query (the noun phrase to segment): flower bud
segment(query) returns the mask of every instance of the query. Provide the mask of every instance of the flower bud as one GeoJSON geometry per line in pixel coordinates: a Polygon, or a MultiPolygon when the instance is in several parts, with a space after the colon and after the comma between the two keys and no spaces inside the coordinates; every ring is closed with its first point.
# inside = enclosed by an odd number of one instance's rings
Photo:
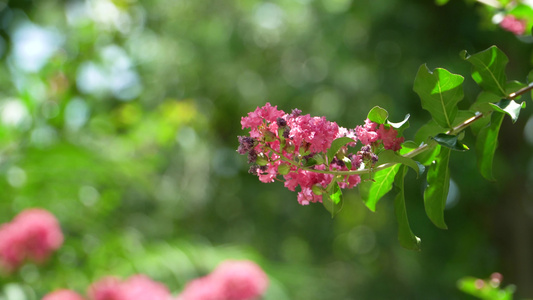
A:
{"type": "Polygon", "coordinates": [[[322,195],[324,193],[324,189],[321,185],[317,184],[316,184],[312,186],[312,190],[315,195],[322,195]]]}
{"type": "Polygon", "coordinates": [[[267,157],[263,154],[259,154],[256,159],[256,161],[257,165],[262,166],[266,166],[269,162],[267,157]]]}
{"type": "Polygon", "coordinates": [[[267,142],[272,142],[276,140],[276,135],[272,132],[268,130],[265,130],[264,135],[266,143],[267,142]]]}
{"type": "Polygon", "coordinates": [[[281,175],[285,175],[289,173],[290,171],[290,166],[286,164],[280,164],[278,167],[278,173],[281,175]]]}

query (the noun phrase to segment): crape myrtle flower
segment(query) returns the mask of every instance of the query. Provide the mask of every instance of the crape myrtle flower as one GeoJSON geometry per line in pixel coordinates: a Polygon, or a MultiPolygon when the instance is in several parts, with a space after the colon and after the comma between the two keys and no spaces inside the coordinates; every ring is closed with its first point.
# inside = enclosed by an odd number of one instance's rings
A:
{"type": "MultiPolygon", "coordinates": [[[[322,202],[322,195],[333,180],[335,172],[342,171],[355,171],[362,167],[371,168],[378,162],[378,156],[374,151],[388,150],[399,151],[404,140],[393,127],[375,123],[366,118],[364,124],[349,129],[341,127],[337,123],[328,121],[325,117],[313,117],[308,114],[303,116],[300,109],[294,109],[288,114],[267,102],[264,107],[258,107],[246,116],[241,118],[242,129],[249,129],[249,137],[238,136],[239,146],[237,150],[240,154],[248,154],[248,161],[253,164],[249,172],[258,176],[259,180],[265,183],[273,182],[282,176],[285,187],[292,191],[299,187],[298,202],[303,205],[316,202],[322,202]],[[326,153],[331,147],[333,141],[342,137],[347,137],[354,140],[341,147],[331,162],[326,160],[326,153]],[[358,151],[351,154],[348,147],[356,147],[359,141],[364,146],[358,151]]],[[[362,179],[355,173],[336,180],[341,188],[352,188],[358,185],[362,179]]]]}
{"type": "Polygon", "coordinates": [[[63,290],[58,290],[50,293],[46,295],[41,299],[43,300],[85,300],[83,297],[74,291],[65,289],[61,289],[63,290]]]}
{"type": "Polygon", "coordinates": [[[146,299],[155,300],[171,300],[171,294],[167,287],[160,283],[154,281],[142,274],[138,274],[130,277],[124,281],[112,276],[105,277],[93,283],[88,289],[88,296],[90,300],[142,300],[146,299]]]}
{"type": "Polygon", "coordinates": [[[523,35],[526,31],[527,21],[525,20],[518,19],[514,16],[512,15],[508,15],[503,18],[503,19],[499,24],[499,26],[505,30],[506,30],[515,34],[516,35],[523,35]]]}
{"type": "Polygon", "coordinates": [[[242,260],[227,260],[218,265],[214,271],[206,276],[193,280],[186,285],[182,293],[178,296],[177,300],[252,300],[257,299],[264,294],[268,286],[268,277],[260,267],[252,261],[242,260]]]}
{"type": "Polygon", "coordinates": [[[47,260],[50,255],[62,245],[63,241],[63,235],[57,219],[49,212],[43,209],[35,208],[25,210],[15,217],[11,222],[4,224],[0,227],[0,266],[4,271],[9,272],[15,271],[18,268],[26,261],[31,261],[35,263],[40,264],[47,260]]]}

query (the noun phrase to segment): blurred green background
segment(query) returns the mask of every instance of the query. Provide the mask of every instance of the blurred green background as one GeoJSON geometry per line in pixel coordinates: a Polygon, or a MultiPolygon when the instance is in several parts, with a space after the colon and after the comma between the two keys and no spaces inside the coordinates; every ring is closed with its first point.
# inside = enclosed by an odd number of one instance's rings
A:
{"type": "Polygon", "coordinates": [[[246,158],[236,154],[237,135],[244,135],[239,118],[268,101],[286,111],[297,108],[312,115],[323,115],[347,128],[361,124],[370,108],[378,104],[388,110],[394,122],[411,113],[411,128],[404,132],[409,139],[429,118],[411,87],[418,67],[426,62],[430,69],[442,67],[465,76],[465,98],[460,108],[468,108],[479,92],[470,76],[470,66],[457,55],[464,49],[474,53],[495,44],[509,56],[508,78],[524,81],[533,63],[532,46],[484,20],[482,6],[471,1],[453,0],[443,7],[426,0],[121,0],[6,0],[0,2],[0,222],[6,222],[26,207],[44,207],[58,216],[66,237],[65,244],[45,266],[25,265],[17,274],[0,279],[6,299],[38,299],[55,288],[71,288],[83,293],[89,284],[104,275],[128,276],[140,272],[164,283],[176,294],[187,281],[210,272],[220,261],[230,258],[253,259],[265,269],[272,282],[265,299],[474,299],[457,291],[456,280],[468,275],[484,278],[497,271],[504,273],[504,284],[515,283],[520,297],[533,297],[533,124],[531,104],[516,125],[505,119],[496,159],[495,182],[486,182],[477,171],[474,151],[452,155],[452,188],[446,213],[448,231],[438,230],[425,216],[422,200],[424,181],[408,174],[407,207],[412,229],[422,240],[423,252],[411,252],[399,246],[391,196],[382,200],[373,214],[362,203],[356,190],[345,193],[345,208],[334,220],[320,204],[302,207],[282,183],[263,184],[247,172],[246,158]]]}

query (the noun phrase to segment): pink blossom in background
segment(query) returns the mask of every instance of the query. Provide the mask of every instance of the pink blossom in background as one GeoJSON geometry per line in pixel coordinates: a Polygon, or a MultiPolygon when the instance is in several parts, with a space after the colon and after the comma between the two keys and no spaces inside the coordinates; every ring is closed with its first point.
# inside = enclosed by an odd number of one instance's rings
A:
{"type": "Polygon", "coordinates": [[[54,292],[48,294],[43,297],[42,300],[84,300],[84,298],[80,295],[72,290],[62,289],[63,290],[58,290],[54,292]]]}
{"type": "Polygon", "coordinates": [[[3,269],[9,272],[13,271],[19,267],[27,259],[37,263],[42,263],[50,256],[52,252],[58,249],[63,244],[63,235],[58,222],[54,215],[43,209],[33,208],[22,212],[9,223],[3,225],[0,229],[0,264],[3,269]]]}
{"type": "Polygon", "coordinates": [[[205,277],[198,278],[187,283],[182,293],[178,296],[176,300],[223,300],[222,295],[222,287],[221,283],[214,280],[209,276],[203,276],[205,277]]]}
{"type": "Polygon", "coordinates": [[[155,300],[167,300],[171,298],[170,293],[166,286],[152,280],[148,277],[144,275],[135,275],[124,281],[112,276],[105,277],[92,284],[88,289],[88,296],[90,300],[142,300],[146,299],[155,300]]]}
{"type": "Polygon", "coordinates": [[[232,300],[248,300],[255,299],[262,295],[266,290],[268,286],[268,277],[258,265],[251,261],[245,261],[229,260],[220,264],[210,275],[213,278],[211,279],[221,283],[223,299],[232,300]]]}
{"type": "Polygon", "coordinates": [[[123,283],[123,288],[126,299],[135,300],[133,299],[143,300],[141,299],[160,300],[166,300],[170,298],[170,292],[166,286],[161,283],[153,281],[145,275],[140,274],[132,276],[123,283]]]}
{"type": "Polygon", "coordinates": [[[500,27],[515,34],[516,35],[521,35],[525,33],[527,24],[526,20],[517,19],[512,15],[508,15],[504,17],[504,18],[499,24],[500,27]]]}
{"type": "Polygon", "coordinates": [[[124,291],[122,287],[122,283],[120,279],[112,276],[108,276],[101,279],[95,282],[89,286],[88,291],[88,295],[89,299],[94,300],[127,300],[124,296],[124,291]]]}
{"type": "Polygon", "coordinates": [[[222,263],[210,274],[206,276],[192,281],[188,283],[182,293],[178,296],[177,300],[252,300],[257,299],[264,294],[268,286],[268,277],[258,265],[251,261],[243,261],[229,260],[222,263]]]}

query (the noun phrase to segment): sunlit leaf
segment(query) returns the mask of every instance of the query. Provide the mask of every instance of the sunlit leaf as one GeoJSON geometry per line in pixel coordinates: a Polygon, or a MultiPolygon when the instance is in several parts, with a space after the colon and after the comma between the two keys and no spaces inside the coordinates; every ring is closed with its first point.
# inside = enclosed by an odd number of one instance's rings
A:
{"type": "Polygon", "coordinates": [[[447,229],[447,226],[444,220],[444,210],[448,193],[449,192],[450,178],[448,164],[451,151],[449,148],[442,147],[437,157],[430,167],[427,174],[427,185],[424,194],[424,202],[426,213],[430,220],[438,227],[443,229],[447,229]]]}
{"type": "Polygon", "coordinates": [[[472,77],[482,88],[502,97],[506,97],[506,92],[505,88],[506,80],[505,69],[508,62],[507,56],[499,49],[495,46],[491,46],[490,48],[472,55],[469,55],[466,50],[462,51],[461,56],[473,66],[472,77]]]}
{"type": "Polygon", "coordinates": [[[399,228],[398,229],[398,238],[401,246],[408,249],[413,250],[420,251],[420,246],[421,242],[419,238],[413,234],[409,224],[406,208],[405,202],[404,187],[404,177],[407,172],[407,168],[404,166],[402,166],[396,176],[394,182],[394,184],[398,191],[394,201],[395,213],[397,220],[399,228]]]}
{"type": "Polygon", "coordinates": [[[490,105],[494,107],[496,111],[498,111],[506,114],[510,116],[514,124],[516,122],[519,116],[520,112],[521,109],[525,108],[526,104],[526,102],[518,103],[513,100],[503,99],[500,102],[496,103],[490,103],[490,105]]]}
{"type": "Polygon", "coordinates": [[[333,181],[328,187],[326,191],[328,193],[324,194],[323,193],[322,202],[324,206],[331,214],[332,218],[342,210],[343,204],[343,200],[342,191],[337,181],[333,181]]]}
{"type": "Polygon", "coordinates": [[[368,114],[367,117],[369,120],[378,124],[384,124],[387,120],[388,116],[388,112],[384,109],[378,106],[376,106],[372,108],[368,114]]]}
{"type": "Polygon", "coordinates": [[[479,170],[483,177],[490,181],[494,180],[492,172],[493,164],[493,160],[496,148],[497,148],[499,131],[503,120],[504,114],[497,112],[493,112],[491,118],[490,125],[480,130],[476,142],[477,165],[479,170]]]}
{"type": "Polygon", "coordinates": [[[334,157],[340,149],[341,148],[349,143],[356,142],[352,139],[347,137],[341,137],[334,140],[333,141],[330,147],[327,152],[328,164],[329,162],[330,164],[334,157]]]}
{"type": "Polygon", "coordinates": [[[419,168],[415,161],[411,158],[405,157],[398,154],[395,151],[391,150],[384,150],[386,151],[382,151],[379,155],[379,159],[377,163],[378,166],[383,164],[390,163],[400,163],[412,168],[416,173],[418,177],[419,168]]]}
{"type": "Polygon", "coordinates": [[[387,119],[387,124],[391,126],[401,135],[404,130],[408,128],[409,128],[410,125],[408,119],[409,121],[410,116],[408,113],[402,121],[395,123],[396,122],[391,122],[388,120],[387,119]]]}
{"type": "Polygon", "coordinates": [[[451,129],[458,110],[457,103],[463,99],[463,91],[462,84],[464,80],[462,76],[451,73],[444,69],[437,68],[432,72],[428,69],[426,65],[422,65],[419,69],[414,82],[414,90],[419,96],[421,100],[423,109],[429,111],[432,117],[440,127],[451,129]]]}
{"type": "Polygon", "coordinates": [[[371,211],[375,211],[378,201],[387,193],[392,189],[392,185],[394,181],[394,178],[399,169],[401,165],[399,164],[393,165],[395,166],[378,171],[373,174],[373,181],[365,181],[360,184],[360,193],[362,198],[366,205],[371,211]]]}

